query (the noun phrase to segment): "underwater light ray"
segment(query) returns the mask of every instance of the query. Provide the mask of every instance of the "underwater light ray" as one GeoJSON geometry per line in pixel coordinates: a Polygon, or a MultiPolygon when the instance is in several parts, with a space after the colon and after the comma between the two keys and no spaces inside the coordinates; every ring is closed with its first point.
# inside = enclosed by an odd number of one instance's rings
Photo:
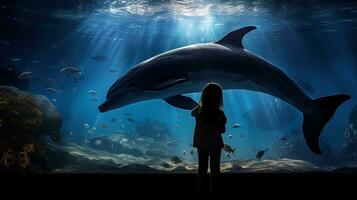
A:
{"type": "Polygon", "coordinates": [[[201,17],[181,17],[177,19],[177,23],[175,28],[175,32],[180,35],[179,36],[179,40],[183,42],[181,43],[184,45],[199,43],[206,42],[214,42],[216,38],[216,35],[214,31],[214,19],[212,16],[208,15],[209,16],[201,17]]]}
{"type": "MultiPolygon", "coordinates": [[[[91,60],[91,57],[97,54],[98,50],[101,49],[105,51],[108,41],[107,37],[102,38],[103,34],[104,35],[106,36],[111,34],[110,32],[100,31],[98,31],[93,37],[92,36],[88,42],[84,41],[84,37],[82,37],[83,39],[77,41],[78,45],[74,45],[77,47],[74,54],[71,56],[71,60],[75,59],[76,57],[78,60],[78,53],[82,53],[81,59],[79,60],[82,60],[82,65],[86,66],[88,73],[90,73],[94,71],[98,71],[103,74],[101,77],[105,77],[105,75],[106,70],[101,69],[95,70],[97,66],[93,66],[93,60],[91,60]],[[80,42],[86,42],[86,43],[89,48],[88,48],[83,53],[83,49],[78,48],[82,46],[80,42]],[[91,68],[93,69],[87,69],[89,68],[87,67],[91,68]]],[[[75,102],[72,101],[73,107],[74,108],[81,108],[83,105],[82,101],[88,101],[88,99],[84,98],[76,98],[75,102]]],[[[93,88],[98,87],[98,84],[89,84],[85,89],[89,90],[89,89],[93,87],[93,88]]],[[[91,27],[83,26],[86,27],[89,32],[93,32],[93,28],[91,27]]],[[[98,119],[96,118],[95,118],[94,123],[95,127],[97,124],[98,119]]],[[[78,111],[78,109],[70,111],[74,113],[78,111]]],[[[95,111],[97,106],[95,106],[94,105],[95,111]]],[[[105,78],[103,79],[106,80],[105,78]]]]}
{"type": "MultiPolygon", "coordinates": [[[[327,48],[330,51],[326,52],[330,55],[327,56],[332,60],[328,63],[330,67],[327,68],[331,70],[331,73],[335,74],[336,76],[334,80],[336,87],[332,89],[333,91],[338,88],[342,87],[346,90],[355,93],[357,85],[356,77],[357,71],[353,71],[354,67],[352,66],[356,66],[356,60],[353,54],[353,48],[350,47],[348,39],[345,35],[345,33],[339,31],[332,35],[328,34],[326,36],[328,39],[329,43],[324,44],[325,46],[330,47],[334,47],[333,49],[327,48]],[[348,78],[346,80],[346,73],[348,78]]],[[[338,24],[330,24],[332,29],[343,30],[346,28],[338,24]]],[[[330,21],[333,17],[331,16],[326,20],[330,21]]]]}
{"type": "Polygon", "coordinates": [[[225,91],[224,92],[224,96],[226,103],[224,106],[224,108],[229,116],[232,116],[230,120],[230,121],[235,122],[239,122],[240,115],[242,110],[242,106],[241,106],[244,102],[239,98],[236,97],[240,96],[241,90],[227,90],[225,91]]]}

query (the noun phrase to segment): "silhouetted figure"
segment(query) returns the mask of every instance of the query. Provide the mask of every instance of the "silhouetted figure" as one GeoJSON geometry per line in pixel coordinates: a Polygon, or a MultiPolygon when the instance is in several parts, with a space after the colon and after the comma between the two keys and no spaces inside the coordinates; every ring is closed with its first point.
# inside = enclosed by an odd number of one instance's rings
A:
{"type": "Polygon", "coordinates": [[[220,85],[216,83],[208,83],[203,89],[199,105],[194,108],[191,114],[196,120],[193,145],[198,149],[198,192],[200,196],[207,194],[209,190],[209,178],[207,174],[208,168],[208,162],[210,159],[211,183],[211,190],[213,193],[217,191],[219,186],[220,164],[221,151],[224,145],[222,135],[225,131],[226,118],[222,108],[223,104],[222,89],[220,85]]]}

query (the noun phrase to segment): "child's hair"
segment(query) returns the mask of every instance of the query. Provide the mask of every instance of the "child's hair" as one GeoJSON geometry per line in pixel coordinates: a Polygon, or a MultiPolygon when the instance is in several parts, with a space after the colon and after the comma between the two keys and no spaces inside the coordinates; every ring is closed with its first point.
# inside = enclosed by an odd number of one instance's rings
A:
{"type": "Polygon", "coordinates": [[[206,85],[203,90],[202,93],[200,100],[200,110],[207,118],[205,119],[210,119],[215,118],[216,115],[218,111],[222,109],[223,105],[223,96],[222,87],[217,83],[211,82],[206,85]]]}

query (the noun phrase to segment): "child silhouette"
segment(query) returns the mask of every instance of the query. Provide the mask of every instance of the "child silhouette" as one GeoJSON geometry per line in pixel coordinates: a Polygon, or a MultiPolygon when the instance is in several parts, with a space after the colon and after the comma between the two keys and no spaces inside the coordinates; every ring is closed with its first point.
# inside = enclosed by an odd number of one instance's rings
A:
{"type": "Polygon", "coordinates": [[[223,105],[223,100],[222,89],[220,85],[216,83],[208,83],[203,89],[199,105],[194,108],[191,114],[195,119],[196,122],[195,127],[193,145],[198,151],[198,192],[200,196],[208,193],[209,189],[209,179],[207,174],[208,166],[208,162],[210,159],[211,183],[211,191],[213,192],[217,191],[218,181],[220,173],[220,163],[221,151],[224,145],[222,135],[225,131],[226,117],[222,109],[223,105]]]}

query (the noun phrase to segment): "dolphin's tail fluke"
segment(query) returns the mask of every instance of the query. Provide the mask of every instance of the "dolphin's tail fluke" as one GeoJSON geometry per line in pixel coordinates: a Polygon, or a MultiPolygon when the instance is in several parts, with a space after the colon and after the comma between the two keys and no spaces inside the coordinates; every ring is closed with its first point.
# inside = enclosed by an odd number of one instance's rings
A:
{"type": "Polygon", "coordinates": [[[307,144],[311,151],[317,154],[321,154],[321,150],[319,144],[319,138],[322,130],[327,122],[331,119],[335,112],[338,107],[344,102],[350,98],[350,95],[341,94],[337,95],[322,97],[314,100],[315,108],[312,112],[308,113],[304,113],[303,127],[304,136],[307,144]]]}

